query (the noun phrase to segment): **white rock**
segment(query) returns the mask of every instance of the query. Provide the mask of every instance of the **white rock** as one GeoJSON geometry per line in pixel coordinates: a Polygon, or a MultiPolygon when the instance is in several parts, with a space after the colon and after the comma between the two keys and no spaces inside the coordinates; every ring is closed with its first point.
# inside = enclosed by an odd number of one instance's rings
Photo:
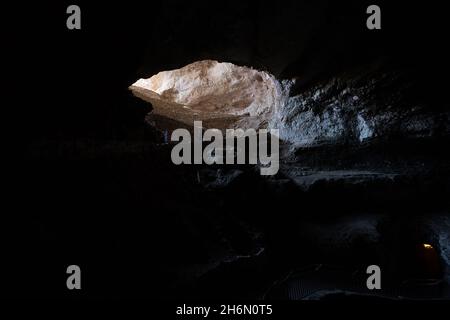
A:
{"type": "Polygon", "coordinates": [[[231,127],[233,123],[245,117],[254,118],[246,124],[250,126],[261,125],[281,101],[282,97],[281,84],[269,73],[235,65],[230,63],[219,62],[211,60],[205,60],[192,63],[180,69],[160,72],[148,79],[140,79],[130,87],[133,94],[151,103],[154,108],[154,113],[182,122],[192,126],[194,120],[201,120],[208,125],[208,120],[219,119],[229,119],[213,123],[218,127],[231,127]]]}

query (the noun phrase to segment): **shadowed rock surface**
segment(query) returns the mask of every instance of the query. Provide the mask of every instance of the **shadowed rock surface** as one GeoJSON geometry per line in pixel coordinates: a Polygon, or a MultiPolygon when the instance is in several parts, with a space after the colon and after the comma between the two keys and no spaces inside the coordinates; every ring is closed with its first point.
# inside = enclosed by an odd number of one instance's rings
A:
{"type": "Polygon", "coordinates": [[[270,126],[280,130],[280,138],[299,147],[307,145],[321,144],[358,143],[377,138],[387,140],[391,138],[432,137],[448,137],[450,133],[450,113],[444,102],[440,102],[435,106],[430,106],[430,101],[417,99],[417,90],[422,90],[403,71],[380,69],[376,64],[354,71],[345,73],[288,98],[284,103],[279,105],[270,121],[270,126]]]}
{"type": "MultiPolygon", "coordinates": [[[[19,102],[17,122],[12,123],[9,132],[20,140],[19,159],[7,170],[10,212],[18,224],[3,224],[11,233],[3,244],[6,268],[4,290],[10,296],[75,297],[65,286],[67,266],[77,261],[88,281],[78,296],[92,298],[260,298],[272,296],[296,299],[305,296],[296,294],[311,265],[336,266],[331,273],[319,274],[332,280],[326,283],[309,283],[317,291],[312,298],[349,299],[343,292],[349,289],[358,293],[353,285],[368,264],[379,263],[387,287],[398,288],[416,278],[440,280],[430,293],[422,283],[413,283],[423,298],[445,298],[448,292],[450,187],[448,101],[448,53],[445,9],[383,0],[383,31],[370,33],[365,26],[367,2],[361,1],[265,1],[187,2],[142,2],[131,5],[82,3],[89,15],[85,29],[68,35],[61,17],[65,4],[38,4],[17,18],[17,30],[28,36],[17,56],[21,62],[12,65],[15,75],[40,75],[23,91],[13,96],[19,102]],[[283,140],[280,172],[275,177],[261,178],[257,166],[174,166],[169,154],[173,145],[165,143],[163,130],[180,127],[193,116],[180,114],[179,105],[168,105],[176,117],[157,115],[150,104],[130,95],[129,84],[165,70],[173,70],[202,60],[214,60],[266,71],[289,89],[285,104],[277,107],[267,124],[280,130],[283,140]],[[424,242],[433,246],[431,254],[422,251],[424,242]],[[22,26],[23,20],[35,22],[41,27],[22,26]],[[338,291],[329,292],[329,286],[342,285],[338,291]]],[[[235,124],[233,118],[214,118],[211,127],[235,124]]]]}

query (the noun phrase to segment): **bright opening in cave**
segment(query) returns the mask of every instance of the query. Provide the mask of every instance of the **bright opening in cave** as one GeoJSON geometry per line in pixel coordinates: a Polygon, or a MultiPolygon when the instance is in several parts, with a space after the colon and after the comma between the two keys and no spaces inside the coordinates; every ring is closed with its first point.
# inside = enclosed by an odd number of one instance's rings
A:
{"type": "MultiPolygon", "coordinates": [[[[192,126],[194,120],[200,120],[206,123],[213,119],[228,119],[228,121],[214,121],[215,126],[219,128],[228,126],[232,123],[243,118],[251,118],[257,122],[256,126],[262,123],[281,100],[282,92],[279,82],[270,73],[228,63],[209,60],[203,60],[188,65],[179,69],[160,72],[147,79],[139,79],[130,88],[134,95],[152,104],[154,113],[192,126]]],[[[251,127],[255,127],[254,121],[251,127]]]]}

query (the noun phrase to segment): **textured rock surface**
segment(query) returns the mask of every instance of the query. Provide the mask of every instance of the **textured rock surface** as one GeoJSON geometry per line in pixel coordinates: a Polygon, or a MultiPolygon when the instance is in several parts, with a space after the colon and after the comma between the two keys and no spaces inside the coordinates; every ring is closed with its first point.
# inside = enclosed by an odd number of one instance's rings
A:
{"type": "Polygon", "coordinates": [[[408,101],[408,96],[415,90],[409,81],[395,72],[387,72],[372,68],[347,73],[317,84],[313,87],[294,93],[295,80],[279,81],[268,73],[228,63],[220,63],[209,59],[190,64],[180,69],[161,72],[148,79],[139,79],[130,88],[135,95],[153,104],[154,110],[151,114],[156,125],[161,124],[161,116],[191,126],[194,120],[203,120],[206,127],[224,128],[233,126],[258,128],[268,123],[269,127],[279,129],[281,140],[298,147],[326,144],[347,143],[361,143],[377,138],[401,137],[405,138],[443,136],[448,136],[450,132],[449,120],[450,112],[443,110],[439,112],[429,112],[426,103],[414,100],[408,101]]]}
{"type": "MultiPolygon", "coordinates": [[[[212,119],[229,118],[237,120],[242,116],[249,117],[258,117],[259,123],[265,120],[269,111],[280,103],[282,94],[280,85],[276,79],[268,73],[245,67],[241,67],[230,63],[221,63],[210,60],[205,60],[192,63],[180,69],[160,72],[148,79],[141,79],[134,83],[130,88],[135,95],[151,103],[154,108],[154,114],[161,115],[192,126],[194,120],[208,121],[212,119]]],[[[224,121],[219,126],[227,126],[232,120],[224,121]]]]}
{"type": "Polygon", "coordinates": [[[413,89],[408,79],[402,79],[397,73],[371,72],[364,71],[360,73],[354,73],[337,77],[288,98],[284,103],[279,105],[270,121],[270,126],[280,130],[280,138],[297,146],[305,146],[321,144],[354,143],[364,142],[374,138],[388,138],[394,136],[406,138],[423,137],[429,137],[439,135],[449,135],[450,131],[449,120],[450,112],[432,113],[427,111],[427,106],[422,102],[408,101],[408,97],[413,89]]]}

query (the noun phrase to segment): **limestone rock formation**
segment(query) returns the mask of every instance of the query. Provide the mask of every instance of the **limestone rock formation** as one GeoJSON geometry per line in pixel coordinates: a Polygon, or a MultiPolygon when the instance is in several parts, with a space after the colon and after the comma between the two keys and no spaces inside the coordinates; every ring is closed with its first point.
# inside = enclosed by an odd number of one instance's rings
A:
{"type": "MultiPolygon", "coordinates": [[[[160,72],[148,79],[141,79],[134,83],[130,88],[134,95],[151,103],[154,109],[153,114],[162,116],[192,126],[194,120],[201,120],[205,126],[213,126],[217,128],[232,127],[235,121],[245,119],[249,121],[256,120],[249,127],[259,126],[266,120],[273,107],[279,105],[282,99],[282,89],[279,82],[271,75],[265,72],[228,63],[209,60],[205,60],[192,63],[180,69],[160,72]]],[[[242,122],[240,122],[240,127],[245,127],[242,122]]]]}
{"type": "Polygon", "coordinates": [[[407,138],[431,137],[439,135],[448,136],[450,132],[449,122],[450,113],[443,111],[439,113],[426,112],[428,106],[408,99],[409,95],[416,90],[408,79],[404,79],[394,72],[374,71],[370,70],[339,76],[312,87],[297,94],[293,94],[275,109],[269,123],[269,127],[279,129],[280,139],[299,147],[328,144],[351,143],[358,144],[376,138],[386,139],[392,136],[407,138]]]}

